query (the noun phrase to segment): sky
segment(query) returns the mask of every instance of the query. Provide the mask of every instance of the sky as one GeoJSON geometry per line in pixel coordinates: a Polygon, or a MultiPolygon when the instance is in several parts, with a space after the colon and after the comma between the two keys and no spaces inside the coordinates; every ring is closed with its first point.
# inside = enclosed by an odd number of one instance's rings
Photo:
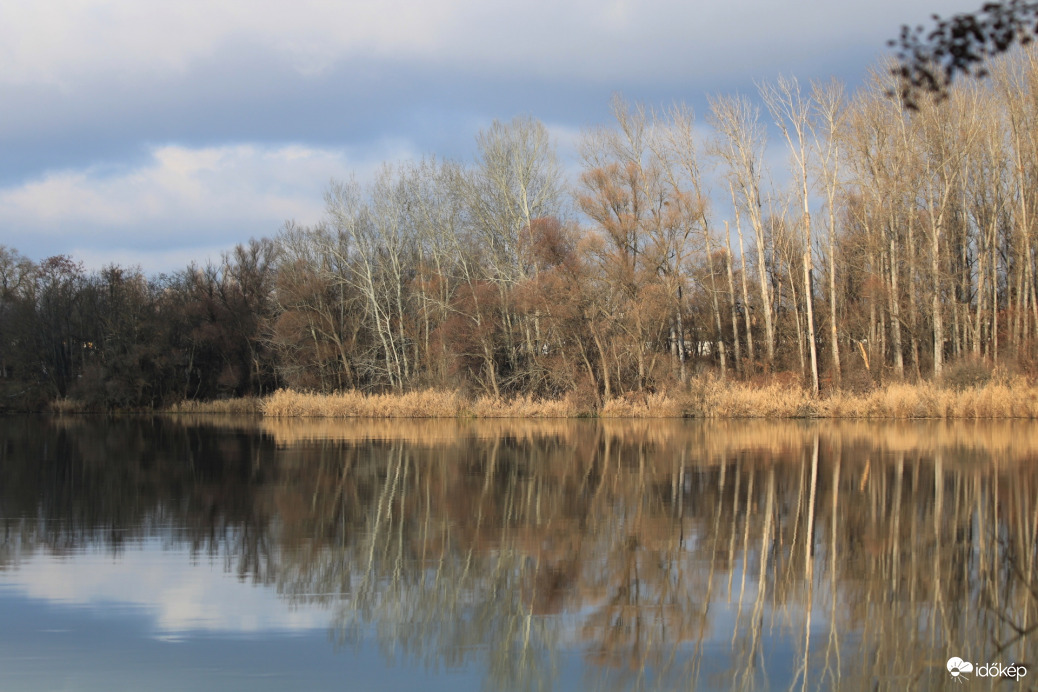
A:
{"type": "Polygon", "coordinates": [[[177,271],[192,261],[201,263],[252,237],[274,236],[287,220],[312,225],[324,217],[323,195],[331,180],[370,180],[381,165],[432,156],[472,161],[477,133],[496,121],[527,114],[543,121],[553,135],[563,161],[573,162],[581,131],[609,123],[612,95],[651,105],[688,104],[704,119],[708,95],[755,92],[754,82],[791,74],[803,82],[835,76],[854,89],[889,50],[886,44],[906,24],[929,22],[930,15],[977,10],[980,0],[725,0],[523,0],[220,0],[161,2],[134,0],[6,0],[0,4],[0,243],[34,260],[65,253],[94,270],[107,264],[138,265],[148,274],[177,271]]]}

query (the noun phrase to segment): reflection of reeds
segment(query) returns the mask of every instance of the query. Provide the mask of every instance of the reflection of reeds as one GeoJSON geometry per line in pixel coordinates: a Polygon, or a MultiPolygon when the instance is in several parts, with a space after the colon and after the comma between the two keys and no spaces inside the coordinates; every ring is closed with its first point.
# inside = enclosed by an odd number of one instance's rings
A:
{"type": "Polygon", "coordinates": [[[493,440],[506,437],[518,440],[540,440],[553,436],[566,440],[571,439],[577,429],[586,429],[594,424],[566,419],[535,420],[510,418],[485,420],[459,419],[385,419],[355,418],[346,420],[331,418],[283,418],[265,417],[260,423],[261,429],[272,436],[280,446],[323,440],[355,443],[370,440],[404,440],[423,446],[455,445],[470,439],[493,440]]]}
{"type": "MultiPolygon", "coordinates": [[[[948,453],[951,460],[970,454],[975,461],[1000,464],[1030,463],[1038,458],[1038,430],[1033,422],[997,420],[975,421],[782,421],[764,420],[702,421],[643,419],[606,419],[590,420],[506,418],[481,420],[465,419],[388,419],[280,418],[264,417],[254,423],[281,447],[316,441],[360,442],[371,440],[404,440],[426,447],[456,446],[475,439],[491,441],[504,438],[532,442],[554,439],[565,445],[580,445],[597,440],[597,444],[644,445],[698,465],[717,463],[740,453],[750,453],[774,460],[792,459],[812,444],[814,434],[838,441],[844,446],[880,452],[930,455],[938,451],[948,453]]],[[[241,419],[205,418],[205,424],[241,427],[241,419]]]]}

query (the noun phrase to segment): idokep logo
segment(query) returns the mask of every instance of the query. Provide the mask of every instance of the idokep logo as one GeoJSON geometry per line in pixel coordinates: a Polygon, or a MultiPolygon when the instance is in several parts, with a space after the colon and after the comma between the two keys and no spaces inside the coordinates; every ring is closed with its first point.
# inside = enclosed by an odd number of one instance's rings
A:
{"type": "Polygon", "coordinates": [[[1022,665],[1011,664],[1007,665],[999,663],[981,664],[975,665],[958,657],[952,657],[947,662],[946,667],[951,677],[959,683],[969,679],[968,674],[973,673],[976,677],[989,678],[1014,679],[1018,682],[1027,675],[1027,668],[1022,665]]]}
{"type": "Polygon", "coordinates": [[[960,682],[969,678],[965,674],[973,672],[973,667],[972,663],[965,661],[958,657],[952,657],[947,662],[946,666],[953,679],[960,682]]]}

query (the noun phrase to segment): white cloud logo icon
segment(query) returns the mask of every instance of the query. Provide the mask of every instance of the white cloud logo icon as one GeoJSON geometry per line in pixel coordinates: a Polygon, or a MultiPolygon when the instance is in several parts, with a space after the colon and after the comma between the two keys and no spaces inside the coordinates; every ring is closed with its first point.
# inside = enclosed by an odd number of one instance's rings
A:
{"type": "Polygon", "coordinates": [[[952,676],[957,679],[965,679],[960,677],[967,673],[973,672],[974,668],[972,663],[965,661],[958,657],[953,657],[948,660],[946,665],[947,669],[952,676]]]}

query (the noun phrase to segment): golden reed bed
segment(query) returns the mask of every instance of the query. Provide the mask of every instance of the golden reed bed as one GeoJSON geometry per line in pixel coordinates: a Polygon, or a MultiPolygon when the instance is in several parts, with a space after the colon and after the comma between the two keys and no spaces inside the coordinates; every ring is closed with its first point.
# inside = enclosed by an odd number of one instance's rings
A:
{"type": "Polygon", "coordinates": [[[542,400],[529,397],[504,398],[482,397],[472,400],[452,391],[425,390],[398,394],[369,394],[353,391],[331,394],[317,394],[282,389],[264,398],[229,399],[210,402],[183,402],[170,409],[175,413],[208,413],[261,414],[266,417],[365,418],[565,418],[591,416],[606,418],[648,418],[687,417],[716,419],[757,418],[918,419],[1038,419],[1038,388],[1021,379],[960,390],[943,388],[933,384],[892,384],[866,394],[840,393],[814,398],[798,387],[775,385],[760,386],[714,381],[695,383],[689,392],[628,395],[605,402],[599,410],[589,410],[568,397],[558,400],[542,400]]]}

